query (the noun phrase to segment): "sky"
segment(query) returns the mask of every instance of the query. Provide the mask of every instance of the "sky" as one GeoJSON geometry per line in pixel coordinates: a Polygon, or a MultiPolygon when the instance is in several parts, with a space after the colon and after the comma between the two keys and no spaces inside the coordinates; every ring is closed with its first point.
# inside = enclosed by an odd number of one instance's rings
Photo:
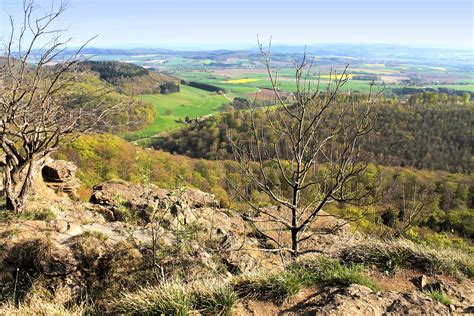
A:
{"type": "MultiPolygon", "coordinates": [[[[372,43],[425,45],[474,48],[473,39],[473,0],[362,0],[207,0],[69,0],[68,8],[54,27],[68,29],[67,35],[73,38],[69,46],[76,46],[97,35],[88,47],[127,48],[232,48],[255,48],[257,34],[265,42],[271,35],[275,44],[303,44],[312,45],[322,43],[372,43]]],[[[17,26],[21,19],[22,0],[0,0],[1,37],[5,37],[10,29],[8,16],[12,15],[17,26]]],[[[51,0],[36,0],[35,4],[43,8],[51,6],[51,0]]],[[[39,8],[36,13],[42,13],[44,9],[39,8]]]]}

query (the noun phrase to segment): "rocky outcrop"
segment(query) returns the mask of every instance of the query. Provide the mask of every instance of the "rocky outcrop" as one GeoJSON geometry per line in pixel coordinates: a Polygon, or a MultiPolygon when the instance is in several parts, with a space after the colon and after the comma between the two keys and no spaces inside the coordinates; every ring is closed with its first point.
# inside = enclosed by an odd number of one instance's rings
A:
{"type": "MultiPolygon", "coordinates": [[[[280,257],[275,253],[260,251],[261,243],[240,215],[227,209],[221,208],[213,195],[196,189],[168,190],[152,186],[142,186],[121,181],[108,181],[95,186],[89,203],[80,203],[63,196],[56,200],[47,199],[35,207],[39,210],[46,210],[55,215],[42,220],[25,220],[16,224],[0,222],[0,279],[0,287],[13,287],[17,279],[33,280],[37,276],[49,286],[66,286],[79,296],[93,290],[113,292],[123,290],[120,285],[162,281],[178,276],[186,283],[211,278],[230,279],[234,275],[258,271],[274,271],[275,267],[281,267],[280,257]]],[[[453,301],[452,311],[467,312],[472,304],[472,282],[462,286],[453,281],[446,282],[431,277],[420,277],[416,274],[416,284],[420,287],[396,291],[388,290],[377,292],[360,285],[338,286],[323,284],[305,289],[281,305],[249,299],[241,302],[233,313],[237,315],[269,315],[274,314],[297,315],[393,315],[404,314],[427,315],[448,315],[451,309],[434,300],[420,290],[431,288],[443,290],[453,301]]],[[[354,237],[349,228],[333,231],[338,222],[322,216],[314,230],[323,233],[308,241],[321,255],[328,256],[339,253],[336,244],[348,247],[354,237]]],[[[50,181],[73,179],[74,167],[59,162],[51,165],[43,172],[43,176],[50,181]]]]}
{"type": "Polygon", "coordinates": [[[450,315],[449,308],[421,293],[417,291],[402,294],[390,291],[384,292],[375,292],[364,286],[354,284],[346,288],[337,288],[328,292],[315,304],[320,305],[313,307],[307,306],[305,311],[319,315],[392,315],[450,315]]]}
{"type": "Polygon", "coordinates": [[[124,220],[124,210],[135,215],[146,222],[150,221],[153,212],[159,209],[168,209],[169,213],[184,215],[192,216],[190,210],[197,208],[210,207],[219,208],[219,204],[216,200],[214,195],[196,189],[176,190],[167,190],[158,188],[153,185],[142,186],[121,181],[108,181],[94,186],[90,202],[97,205],[102,206],[101,211],[111,220],[124,220]]]}
{"type": "Polygon", "coordinates": [[[42,175],[44,183],[49,187],[53,189],[57,192],[63,192],[71,195],[75,195],[77,189],[80,185],[79,180],[75,176],[77,168],[72,162],[61,160],[54,160],[46,164],[42,169],[42,175]]]}

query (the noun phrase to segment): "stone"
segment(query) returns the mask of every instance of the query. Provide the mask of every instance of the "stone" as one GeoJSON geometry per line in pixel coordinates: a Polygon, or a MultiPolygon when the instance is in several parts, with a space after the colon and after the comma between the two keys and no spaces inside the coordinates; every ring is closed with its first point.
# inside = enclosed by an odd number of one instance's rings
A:
{"type": "Polygon", "coordinates": [[[64,233],[70,236],[74,236],[81,235],[84,231],[80,225],[73,223],[69,223],[68,228],[64,233]]]}
{"type": "Polygon", "coordinates": [[[46,163],[46,164],[42,169],[42,175],[44,183],[49,187],[53,189],[57,192],[62,192],[67,193],[74,196],[76,195],[76,191],[80,184],[79,180],[75,177],[75,173],[78,168],[71,162],[60,160],[55,160],[46,163]]]}
{"type": "Polygon", "coordinates": [[[419,277],[414,279],[414,284],[420,289],[425,289],[425,288],[428,284],[428,280],[427,276],[423,274],[419,277]]]}
{"type": "Polygon", "coordinates": [[[50,224],[52,229],[60,233],[63,233],[67,231],[69,227],[68,222],[64,220],[53,220],[50,224]]]}
{"type": "MultiPolygon", "coordinates": [[[[195,189],[188,189],[183,192],[179,190],[167,190],[158,188],[153,185],[146,186],[146,187],[121,181],[107,181],[94,186],[92,194],[89,201],[93,204],[102,206],[107,208],[113,215],[114,220],[124,220],[121,210],[125,209],[133,213],[146,222],[151,221],[152,211],[157,209],[164,210],[168,210],[171,216],[170,221],[177,221],[181,223],[186,223],[195,220],[195,216],[191,210],[194,209],[208,207],[213,207],[217,208],[219,204],[214,195],[195,189]]],[[[107,218],[111,218],[107,211],[102,210],[101,214],[107,214],[107,218]]]]}

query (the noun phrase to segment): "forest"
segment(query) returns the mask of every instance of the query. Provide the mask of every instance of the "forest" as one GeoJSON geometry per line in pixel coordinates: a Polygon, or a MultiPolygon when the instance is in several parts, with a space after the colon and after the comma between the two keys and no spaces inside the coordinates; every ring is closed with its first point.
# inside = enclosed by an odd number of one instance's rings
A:
{"type": "MultiPolygon", "coordinates": [[[[411,96],[406,102],[395,99],[385,98],[378,101],[374,109],[376,116],[375,125],[370,137],[366,137],[361,145],[363,150],[369,154],[370,162],[388,166],[407,166],[419,169],[436,170],[445,170],[450,172],[470,174],[472,170],[471,152],[473,147],[472,126],[473,109],[464,97],[450,96],[446,94],[430,93],[424,93],[411,96]]],[[[231,150],[227,138],[229,131],[239,134],[250,134],[249,111],[235,111],[212,117],[157,139],[152,145],[155,149],[160,149],[173,153],[185,155],[195,158],[214,159],[231,159],[231,150]]],[[[353,104],[360,107],[364,101],[363,96],[339,96],[339,108],[353,104]]],[[[327,122],[327,129],[334,123],[336,116],[332,115],[327,122]]],[[[272,135],[272,129],[267,122],[265,129],[268,134],[272,135]]],[[[277,139],[277,135],[273,135],[273,139],[277,139]]]]}

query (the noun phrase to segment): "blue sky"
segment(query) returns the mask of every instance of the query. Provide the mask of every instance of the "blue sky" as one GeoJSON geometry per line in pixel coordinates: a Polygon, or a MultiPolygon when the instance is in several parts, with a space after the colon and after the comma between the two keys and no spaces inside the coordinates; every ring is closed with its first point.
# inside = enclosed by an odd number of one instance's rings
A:
{"type": "MultiPolygon", "coordinates": [[[[275,43],[286,44],[355,43],[377,43],[473,47],[473,4],[471,0],[363,0],[292,0],[208,0],[204,1],[178,0],[70,0],[68,8],[57,27],[68,27],[70,35],[73,39],[71,45],[76,46],[95,35],[99,36],[88,46],[125,48],[138,47],[191,48],[227,48],[250,47],[255,45],[257,33],[264,39],[272,35],[275,43]]],[[[18,22],[22,0],[0,0],[1,30],[2,38],[8,29],[8,14],[12,14],[18,22]]],[[[47,6],[52,2],[48,0],[36,0],[36,5],[47,6]]]]}

